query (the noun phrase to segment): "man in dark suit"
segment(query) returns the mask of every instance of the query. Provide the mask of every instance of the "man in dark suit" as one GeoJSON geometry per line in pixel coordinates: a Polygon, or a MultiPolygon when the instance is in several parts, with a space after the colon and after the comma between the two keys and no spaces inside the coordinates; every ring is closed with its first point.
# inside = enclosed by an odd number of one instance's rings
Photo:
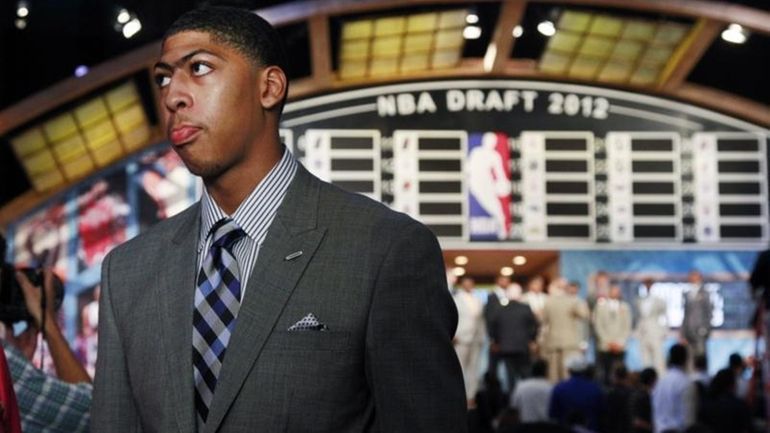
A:
{"type": "Polygon", "coordinates": [[[526,304],[522,303],[515,299],[506,299],[505,305],[498,305],[495,313],[490,319],[488,332],[490,337],[490,352],[505,364],[507,379],[506,393],[510,394],[514,391],[517,381],[528,376],[530,372],[530,351],[537,335],[538,323],[530,307],[526,304]]]}
{"type": "Polygon", "coordinates": [[[705,287],[701,273],[696,270],[692,270],[688,275],[689,289],[684,294],[684,315],[681,330],[682,337],[690,347],[694,356],[702,355],[706,355],[706,344],[711,331],[711,323],[713,306],[710,299],[710,294],[705,287]]]}
{"type": "Polygon", "coordinates": [[[340,190],[311,176],[279,142],[278,125],[287,90],[285,59],[277,33],[260,16],[232,8],[210,8],[185,13],[166,34],[155,73],[170,141],[190,171],[202,178],[206,189],[199,203],[116,249],[104,260],[100,306],[100,341],[92,415],[92,432],[461,432],[466,430],[464,391],[460,367],[451,345],[458,315],[446,286],[443,261],[436,238],[421,224],[364,197],[340,190]]]}

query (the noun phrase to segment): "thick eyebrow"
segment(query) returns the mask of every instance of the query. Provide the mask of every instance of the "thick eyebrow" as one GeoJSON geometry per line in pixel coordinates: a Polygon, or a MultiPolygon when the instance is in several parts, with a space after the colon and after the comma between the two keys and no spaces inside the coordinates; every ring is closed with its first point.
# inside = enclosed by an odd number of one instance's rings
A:
{"type": "Polygon", "coordinates": [[[176,61],[171,64],[160,61],[154,65],[154,69],[161,69],[172,70],[178,68],[182,65],[188,62],[192,58],[197,55],[202,53],[210,55],[221,58],[221,57],[207,50],[203,49],[197,49],[185,55],[176,61]]]}

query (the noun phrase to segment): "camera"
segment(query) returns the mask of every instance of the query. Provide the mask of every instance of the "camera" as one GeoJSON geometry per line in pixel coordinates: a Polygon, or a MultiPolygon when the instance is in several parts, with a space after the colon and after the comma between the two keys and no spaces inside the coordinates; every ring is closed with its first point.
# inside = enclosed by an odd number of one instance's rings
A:
{"type": "MultiPolygon", "coordinates": [[[[32,321],[33,319],[27,309],[22,288],[16,277],[17,270],[25,274],[32,284],[42,290],[44,282],[44,275],[42,269],[36,268],[26,268],[16,269],[13,265],[3,262],[0,265],[0,322],[7,323],[15,323],[21,321],[32,321]]],[[[56,311],[60,308],[64,297],[64,287],[61,280],[55,275],[53,276],[54,294],[54,299],[47,300],[47,302],[53,302],[56,311]]],[[[1,258],[5,253],[5,240],[0,233],[1,258]]]]}

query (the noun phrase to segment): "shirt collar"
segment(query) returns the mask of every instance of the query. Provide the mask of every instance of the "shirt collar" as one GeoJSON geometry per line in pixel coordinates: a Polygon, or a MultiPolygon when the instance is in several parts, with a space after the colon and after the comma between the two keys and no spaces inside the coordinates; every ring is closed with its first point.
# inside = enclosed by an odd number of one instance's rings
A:
{"type": "Polygon", "coordinates": [[[247,196],[232,215],[226,214],[204,188],[201,200],[201,227],[199,235],[198,254],[203,249],[210,234],[211,227],[220,219],[230,217],[241,227],[250,239],[258,244],[263,241],[268,227],[285,195],[297,169],[297,161],[284,145],[282,156],[265,177],[247,196]]]}

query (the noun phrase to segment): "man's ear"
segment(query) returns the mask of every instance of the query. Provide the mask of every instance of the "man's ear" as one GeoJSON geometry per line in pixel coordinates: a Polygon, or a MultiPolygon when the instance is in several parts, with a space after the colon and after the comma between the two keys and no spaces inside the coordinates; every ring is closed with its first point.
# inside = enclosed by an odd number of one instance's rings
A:
{"type": "Polygon", "coordinates": [[[266,66],[261,72],[259,76],[260,84],[260,98],[261,104],[265,109],[270,110],[278,108],[284,99],[287,89],[287,78],[283,70],[276,66],[266,66]]]}

